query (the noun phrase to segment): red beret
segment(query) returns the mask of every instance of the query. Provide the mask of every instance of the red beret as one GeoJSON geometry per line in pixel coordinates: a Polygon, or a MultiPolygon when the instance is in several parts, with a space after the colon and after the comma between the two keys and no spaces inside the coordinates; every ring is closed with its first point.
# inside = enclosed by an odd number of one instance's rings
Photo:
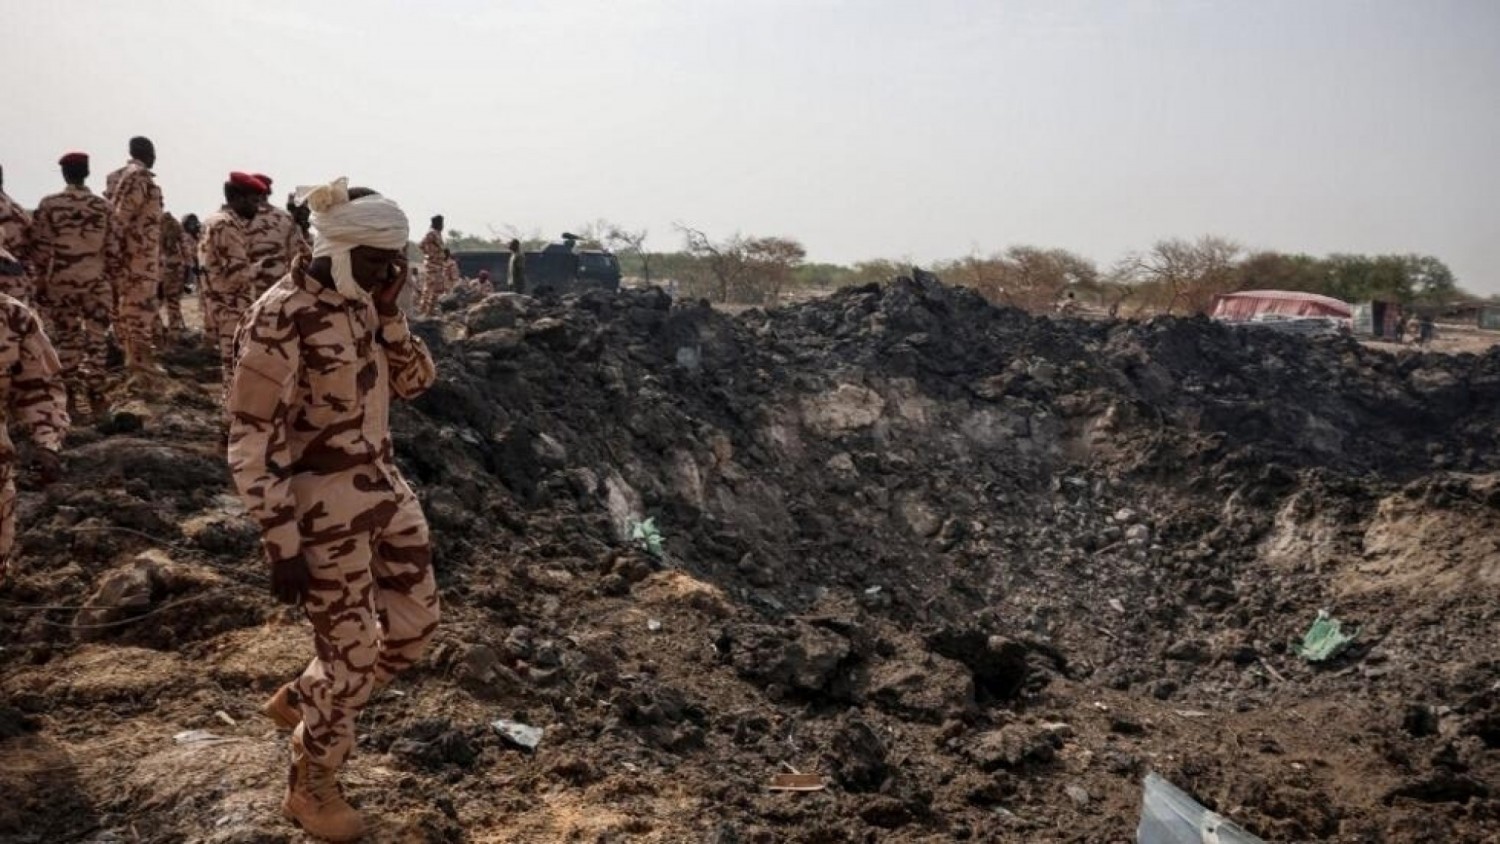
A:
{"type": "Polygon", "coordinates": [[[229,173],[229,181],[232,185],[261,194],[269,194],[270,190],[265,182],[253,175],[237,171],[229,173]]]}
{"type": "Polygon", "coordinates": [[[261,173],[254,173],[253,176],[265,184],[269,190],[272,185],[274,180],[268,175],[261,173]]]}
{"type": "Polygon", "coordinates": [[[59,160],[59,165],[67,166],[68,165],[87,165],[89,162],[89,157],[86,153],[74,151],[63,155],[59,160]]]}

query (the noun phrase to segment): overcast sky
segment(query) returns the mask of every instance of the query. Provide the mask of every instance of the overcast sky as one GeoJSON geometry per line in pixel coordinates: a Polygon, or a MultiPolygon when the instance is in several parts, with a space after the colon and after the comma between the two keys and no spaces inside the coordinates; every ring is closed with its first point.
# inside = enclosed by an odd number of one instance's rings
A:
{"type": "Polygon", "coordinates": [[[1500,293],[1500,1],[1484,0],[1273,0],[1150,2],[1131,0],[640,0],[219,2],[0,0],[4,45],[0,50],[0,153],[8,193],[29,206],[59,186],[55,158],[76,148],[94,155],[94,185],[124,160],[129,135],[152,136],[169,210],[212,211],[228,170],[269,172],[281,194],[295,184],[345,175],[400,200],[420,231],[437,211],[461,231],[515,230],[546,235],[601,217],[648,229],[655,249],[679,248],[674,220],[711,232],[797,236],[817,261],[906,256],[922,262],[1025,243],[1070,248],[1106,264],[1161,237],[1221,234],[1252,247],[1314,252],[1425,252],[1444,258],[1471,290],[1500,293]]]}

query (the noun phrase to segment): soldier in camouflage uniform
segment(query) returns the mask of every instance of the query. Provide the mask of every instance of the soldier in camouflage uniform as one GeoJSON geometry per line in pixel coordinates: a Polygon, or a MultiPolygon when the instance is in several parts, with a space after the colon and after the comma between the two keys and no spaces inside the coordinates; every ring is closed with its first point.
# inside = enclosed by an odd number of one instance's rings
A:
{"type": "Polygon", "coordinates": [[[264,192],[264,185],[248,174],[232,172],[224,187],[226,204],[205,222],[199,248],[199,263],[204,272],[202,279],[205,327],[212,326],[213,337],[220,354],[224,386],[227,390],[232,371],[234,333],[240,318],[253,300],[253,290],[257,269],[249,257],[250,227],[257,214],[260,197],[264,192]]]}
{"type": "Polygon", "coordinates": [[[423,315],[430,314],[443,282],[446,249],[443,241],[444,218],[441,214],[431,217],[431,227],[418,246],[424,257],[422,272],[422,287],[417,296],[417,311],[423,315]]]}
{"type": "Polygon", "coordinates": [[[159,288],[159,300],[165,315],[164,323],[159,311],[154,322],[154,331],[161,340],[178,340],[186,329],[180,305],[187,274],[193,262],[191,242],[178,221],[171,213],[165,213],[162,218],[162,235],[161,248],[163,272],[159,288]]]}
{"type": "Polygon", "coordinates": [[[430,315],[436,311],[438,300],[456,287],[461,278],[457,263],[452,257],[451,252],[446,248],[442,250],[438,271],[431,275],[425,275],[425,281],[418,307],[420,312],[425,315],[430,315]]]}
{"type": "Polygon", "coordinates": [[[227,405],[232,416],[228,462],[238,490],[262,529],[274,593],[283,601],[302,605],[314,629],[315,658],[299,678],[279,690],[262,708],[278,725],[292,730],[293,763],[283,811],[310,832],[337,841],[355,840],[363,831],[363,821],[341,796],[335,775],[354,746],[356,718],[373,691],[416,662],[435,631],[439,614],[427,525],[418,501],[394,462],[388,415],[391,396],[412,399],[436,380],[434,362],[421,340],[411,334],[397,303],[406,279],[406,217],[394,203],[372,192],[346,188],[343,180],[311,190],[308,196],[317,237],[311,261],[298,260],[291,272],[251,307],[236,337],[236,367],[227,405]]]}
{"type": "Polygon", "coordinates": [[[260,199],[256,216],[250,225],[248,249],[251,263],[257,267],[253,298],[257,298],[285,275],[296,258],[309,255],[308,246],[295,219],[288,211],[272,205],[270,201],[272,181],[264,174],[252,174],[266,186],[266,192],[260,199]]]}
{"type": "Polygon", "coordinates": [[[154,147],[149,139],[137,137],[130,140],[131,161],[108,176],[105,194],[113,209],[120,239],[118,271],[114,278],[114,291],[116,299],[115,328],[128,368],[140,371],[154,370],[153,330],[157,309],[157,290],[161,276],[161,222],[163,211],[162,195],[151,170],[156,159],[154,147]]]}
{"type": "MultiPolygon", "coordinates": [[[[61,473],[58,453],[69,425],[65,391],[60,377],[57,357],[35,314],[20,301],[0,293],[0,407],[7,418],[24,426],[36,446],[35,459],[41,482],[45,485],[57,480],[61,473]]],[[[7,425],[0,421],[0,585],[6,581],[16,534],[16,450],[9,436],[7,425]]],[[[14,267],[14,257],[0,247],[0,266],[14,267]]]]}
{"type": "MultiPolygon", "coordinates": [[[[31,262],[29,235],[31,217],[24,207],[8,196],[3,189],[4,177],[3,168],[0,168],[0,247],[8,250],[14,260],[24,265],[31,262]]],[[[31,302],[34,294],[33,272],[29,266],[20,274],[0,276],[0,291],[27,303],[31,302]]]]}
{"type": "Polygon", "coordinates": [[[66,188],[41,200],[33,218],[33,245],[39,280],[38,301],[50,324],[65,382],[80,413],[86,413],[101,400],[105,376],[112,295],[109,281],[117,258],[118,242],[110,203],[90,191],[85,182],[89,174],[89,158],[84,153],[70,153],[59,160],[66,188]]]}

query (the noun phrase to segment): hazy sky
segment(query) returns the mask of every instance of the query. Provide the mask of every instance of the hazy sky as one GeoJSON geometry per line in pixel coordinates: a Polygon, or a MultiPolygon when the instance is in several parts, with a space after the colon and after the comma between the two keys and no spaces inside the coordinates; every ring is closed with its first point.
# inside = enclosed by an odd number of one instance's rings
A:
{"type": "Polygon", "coordinates": [[[216,208],[228,170],[270,172],[281,195],[294,184],[346,175],[402,201],[420,232],[430,214],[444,211],[453,229],[547,234],[602,217],[650,230],[655,249],[678,248],[675,220],[718,234],[795,235],[818,261],[907,256],[922,262],[1025,243],[1074,249],[1105,264],[1160,237],[1223,234],[1252,247],[1315,252],[1426,252],[1443,258],[1471,290],[1500,292],[1500,0],[1249,0],[1216,2],[929,0],[640,0],[219,2],[0,0],[0,153],[8,193],[30,206],[60,183],[53,163],[62,152],[80,148],[95,156],[93,185],[122,161],[130,134],[153,137],[167,206],[178,213],[216,208]]]}

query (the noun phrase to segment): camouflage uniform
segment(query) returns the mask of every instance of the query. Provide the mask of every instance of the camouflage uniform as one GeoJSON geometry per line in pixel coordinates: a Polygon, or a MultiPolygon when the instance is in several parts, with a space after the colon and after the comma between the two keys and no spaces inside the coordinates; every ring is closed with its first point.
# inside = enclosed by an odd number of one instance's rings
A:
{"type": "MultiPolygon", "coordinates": [[[[163,214],[161,249],[163,271],[159,290],[161,303],[166,313],[165,330],[174,336],[180,335],[185,328],[181,307],[187,272],[194,262],[191,240],[173,214],[163,214]]],[[[153,325],[158,329],[163,325],[159,312],[153,325]]]]}
{"type": "Polygon", "coordinates": [[[455,289],[461,278],[456,260],[449,258],[440,258],[439,270],[428,276],[419,301],[419,311],[425,315],[433,313],[436,309],[437,301],[443,296],[455,289]]]}
{"type": "Polygon", "coordinates": [[[162,195],[151,170],[137,160],[133,160],[124,167],[108,175],[105,196],[113,206],[120,239],[119,270],[115,277],[116,315],[116,332],[129,364],[148,363],[152,353],[152,327],[156,317],[157,289],[161,276],[161,221],[163,213],[162,195]]]}
{"type": "Polygon", "coordinates": [[[417,309],[422,315],[430,314],[443,285],[445,259],[442,233],[435,229],[430,229],[418,246],[424,257],[422,272],[423,286],[418,296],[417,309]]]}
{"type": "MultiPolygon", "coordinates": [[[[55,452],[60,449],[69,424],[66,408],[66,393],[59,375],[58,359],[35,314],[22,303],[6,295],[0,295],[0,395],[4,414],[25,426],[36,446],[55,452]]],[[[0,581],[4,581],[16,533],[15,449],[5,424],[0,419],[0,581]]]]}
{"type": "Polygon", "coordinates": [[[409,399],[426,390],[436,378],[434,363],[423,342],[410,333],[404,316],[380,317],[370,302],[352,303],[304,272],[300,259],[289,274],[251,307],[236,337],[236,367],[228,401],[231,418],[229,465],[240,495],[263,529],[265,554],[272,562],[303,557],[313,578],[304,609],[314,628],[316,657],[295,683],[302,720],[295,737],[317,765],[337,769],[354,745],[354,720],[374,688],[415,663],[435,631],[439,613],[427,525],[418,502],[395,464],[388,420],[391,395],[409,399]]]}
{"type": "Polygon", "coordinates": [[[0,190],[0,247],[9,250],[16,259],[28,264],[27,272],[19,276],[0,275],[0,292],[12,296],[25,303],[32,301],[34,293],[34,270],[30,254],[29,231],[32,221],[31,215],[19,204],[0,190]]]}
{"type": "Polygon", "coordinates": [[[106,367],[112,296],[109,279],[116,268],[118,241],[110,204],[84,186],[69,186],[64,191],[44,197],[34,213],[33,245],[39,279],[38,301],[50,324],[64,376],[76,397],[101,390],[106,367]]]}
{"type": "Polygon", "coordinates": [[[227,390],[233,363],[233,349],[235,329],[242,315],[251,304],[255,273],[248,256],[249,224],[226,206],[212,215],[203,223],[199,248],[199,263],[205,274],[202,279],[205,328],[212,331],[220,354],[224,383],[227,390]]]}
{"type": "Polygon", "coordinates": [[[278,281],[285,276],[296,258],[310,256],[310,248],[291,214],[262,200],[256,216],[248,225],[248,256],[257,276],[251,298],[257,298],[278,281]]]}

